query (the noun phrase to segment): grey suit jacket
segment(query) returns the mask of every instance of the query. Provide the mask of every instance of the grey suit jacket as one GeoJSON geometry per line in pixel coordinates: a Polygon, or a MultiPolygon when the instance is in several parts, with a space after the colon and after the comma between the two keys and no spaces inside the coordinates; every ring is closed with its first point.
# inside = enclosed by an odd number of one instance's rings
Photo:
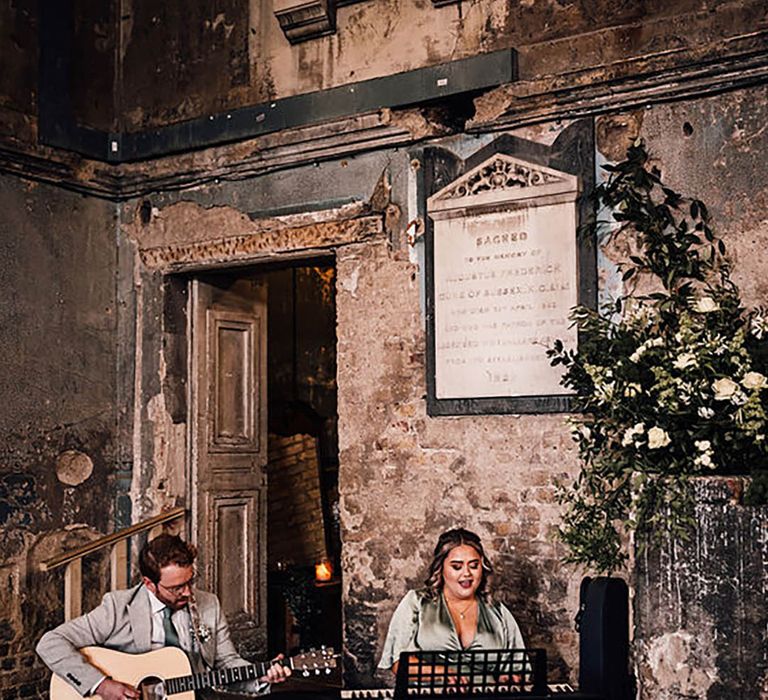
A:
{"type": "MultiPolygon", "coordinates": [[[[104,674],[86,662],[77,649],[87,646],[99,646],[129,653],[143,653],[151,650],[151,611],[148,597],[142,593],[143,583],[133,588],[107,593],[99,606],[87,614],[67,622],[44,634],[36,648],[38,654],[50,670],[72,685],[81,695],[85,695],[104,674]]],[[[213,594],[194,590],[202,624],[211,631],[210,637],[200,647],[198,652],[189,653],[192,670],[199,673],[207,667],[226,668],[248,664],[238,654],[230,638],[230,632],[218,598],[213,594]]],[[[250,684],[248,690],[259,692],[268,685],[250,684]]]]}

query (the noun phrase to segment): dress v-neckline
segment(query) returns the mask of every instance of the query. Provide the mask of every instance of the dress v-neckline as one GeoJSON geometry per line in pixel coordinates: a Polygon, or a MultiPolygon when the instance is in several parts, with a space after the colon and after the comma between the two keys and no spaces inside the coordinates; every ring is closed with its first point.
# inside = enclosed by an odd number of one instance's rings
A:
{"type": "Polygon", "coordinates": [[[443,592],[441,590],[441,599],[447,615],[450,621],[451,627],[458,642],[459,648],[463,651],[469,649],[476,640],[478,635],[480,619],[480,598],[477,599],[477,615],[475,623],[475,628],[471,641],[465,646],[463,643],[461,636],[454,620],[448,603],[443,592]]]}

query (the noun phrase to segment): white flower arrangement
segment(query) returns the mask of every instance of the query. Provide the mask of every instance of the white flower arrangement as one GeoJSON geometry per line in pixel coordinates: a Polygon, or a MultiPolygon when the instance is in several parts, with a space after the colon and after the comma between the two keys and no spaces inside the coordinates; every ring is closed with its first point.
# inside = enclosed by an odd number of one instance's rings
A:
{"type": "Polygon", "coordinates": [[[640,252],[622,267],[624,279],[642,275],[655,282],[656,291],[640,296],[631,292],[600,312],[583,306],[574,308],[571,317],[579,332],[579,349],[569,350],[558,340],[548,351],[552,364],[564,366],[562,384],[574,392],[574,401],[583,418],[573,420],[572,435],[578,446],[582,469],[573,484],[562,484],[557,496],[564,508],[560,537],[570,548],[568,559],[610,572],[624,560],[622,533],[631,528],[650,538],[669,531],[682,532],[688,521],[683,482],[697,474],[734,473],[753,468],[768,476],[768,312],[744,310],[724,255],[725,248],[710,230],[705,205],[695,199],[689,203],[690,215],[682,213],[683,197],[662,185],[657,174],[647,168],[646,150],[636,144],[597,193],[598,206],[607,207],[621,224],[611,235],[633,234],[640,252]]]}

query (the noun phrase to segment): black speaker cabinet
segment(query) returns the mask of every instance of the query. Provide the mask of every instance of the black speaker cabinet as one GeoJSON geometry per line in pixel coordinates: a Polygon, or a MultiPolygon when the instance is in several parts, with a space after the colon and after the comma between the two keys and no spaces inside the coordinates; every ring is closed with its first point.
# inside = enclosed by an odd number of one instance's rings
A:
{"type": "Polygon", "coordinates": [[[581,692],[601,695],[607,700],[631,700],[634,696],[634,685],[629,669],[629,622],[628,587],[623,579],[612,577],[587,578],[582,581],[580,592],[580,609],[577,618],[577,628],[580,634],[580,657],[579,688],[581,692]]]}

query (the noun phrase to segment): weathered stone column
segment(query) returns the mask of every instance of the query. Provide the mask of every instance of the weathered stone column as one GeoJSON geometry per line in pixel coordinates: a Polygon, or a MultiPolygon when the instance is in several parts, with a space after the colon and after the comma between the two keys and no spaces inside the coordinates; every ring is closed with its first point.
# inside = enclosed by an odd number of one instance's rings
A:
{"type": "Polygon", "coordinates": [[[759,699],[768,698],[768,604],[768,507],[744,506],[740,500],[745,488],[746,478],[706,477],[694,481],[696,530],[688,541],[674,540],[635,554],[634,645],[638,676],[639,698],[658,700],[704,697],[708,700],[759,699]]]}

